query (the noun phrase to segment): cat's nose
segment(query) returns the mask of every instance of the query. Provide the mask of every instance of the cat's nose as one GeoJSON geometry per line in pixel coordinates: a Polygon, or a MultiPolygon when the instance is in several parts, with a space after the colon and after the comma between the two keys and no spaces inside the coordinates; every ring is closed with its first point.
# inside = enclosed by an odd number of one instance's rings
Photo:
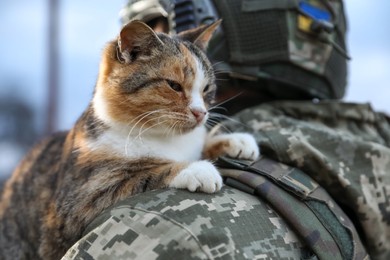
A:
{"type": "Polygon", "coordinates": [[[191,111],[195,118],[197,122],[198,123],[199,123],[203,120],[207,113],[208,112],[204,109],[200,108],[192,108],[191,111]]]}

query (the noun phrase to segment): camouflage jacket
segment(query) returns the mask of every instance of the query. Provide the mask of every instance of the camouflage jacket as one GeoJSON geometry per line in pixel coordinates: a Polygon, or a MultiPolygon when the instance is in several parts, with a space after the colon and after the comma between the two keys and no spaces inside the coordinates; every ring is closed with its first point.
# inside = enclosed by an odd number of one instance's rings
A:
{"type": "Polygon", "coordinates": [[[63,259],[198,259],[317,259],[365,259],[367,250],[372,259],[390,259],[390,121],[387,116],[373,111],[369,105],[349,104],[329,101],[316,103],[308,102],[274,102],[245,110],[235,116],[234,120],[225,122],[223,128],[232,131],[248,131],[253,133],[258,141],[264,157],[253,164],[226,160],[221,170],[228,184],[220,193],[210,195],[191,193],[179,190],[154,191],[133,197],[108,210],[91,224],[84,237],[69,250],[63,259]],[[247,191],[242,192],[235,188],[247,191]]]}

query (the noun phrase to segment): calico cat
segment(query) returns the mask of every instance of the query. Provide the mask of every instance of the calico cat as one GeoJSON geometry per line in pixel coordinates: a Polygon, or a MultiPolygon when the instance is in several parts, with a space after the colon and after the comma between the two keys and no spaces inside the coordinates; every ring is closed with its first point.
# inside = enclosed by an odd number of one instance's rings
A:
{"type": "Polygon", "coordinates": [[[170,187],[213,193],[221,189],[222,179],[214,165],[209,160],[221,155],[254,160],[260,153],[253,137],[244,133],[217,135],[207,135],[205,125],[216,88],[213,68],[203,52],[219,22],[184,32],[176,36],[155,33],[150,27],[139,21],[133,21],[122,28],[117,40],[109,42],[103,52],[98,78],[92,101],[88,107],[70,131],[56,134],[37,144],[24,159],[6,184],[0,204],[0,259],[60,259],[69,247],[79,239],[86,225],[105,209],[120,200],[132,195],[154,189],[170,187]]]}

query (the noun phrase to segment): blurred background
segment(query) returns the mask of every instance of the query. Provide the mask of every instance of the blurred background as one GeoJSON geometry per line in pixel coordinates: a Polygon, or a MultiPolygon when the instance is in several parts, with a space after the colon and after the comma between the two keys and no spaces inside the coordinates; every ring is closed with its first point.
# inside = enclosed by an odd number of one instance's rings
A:
{"type": "MultiPolygon", "coordinates": [[[[106,42],[115,37],[121,26],[119,20],[119,11],[126,4],[126,0],[86,0],[82,1],[72,0],[0,0],[0,23],[0,179],[9,175],[28,148],[38,139],[50,132],[69,129],[88,104],[91,97],[96,80],[101,51],[106,42]]],[[[370,102],[375,109],[390,114],[390,1],[386,0],[365,1],[361,0],[345,0],[345,6],[349,23],[348,44],[352,60],[349,64],[349,84],[345,100],[353,102],[370,102]]]]}

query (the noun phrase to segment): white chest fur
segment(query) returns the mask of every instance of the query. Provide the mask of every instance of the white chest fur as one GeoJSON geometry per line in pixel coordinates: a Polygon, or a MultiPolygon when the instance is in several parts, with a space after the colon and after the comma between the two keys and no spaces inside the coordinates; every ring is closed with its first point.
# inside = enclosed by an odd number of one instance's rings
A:
{"type": "Polygon", "coordinates": [[[129,136],[125,133],[112,130],[107,131],[95,140],[89,140],[88,145],[91,150],[101,150],[106,152],[115,154],[117,156],[129,158],[151,157],[171,160],[176,161],[192,161],[199,160],[201,157],[202,151],[206,137],[206,130],[204,126],[202,126],[194,129],[193,131],[183,135],[171,136],[162,135],[160,136],[151,136],[145,135],[140,137],[131,135],[129,136]]]}

